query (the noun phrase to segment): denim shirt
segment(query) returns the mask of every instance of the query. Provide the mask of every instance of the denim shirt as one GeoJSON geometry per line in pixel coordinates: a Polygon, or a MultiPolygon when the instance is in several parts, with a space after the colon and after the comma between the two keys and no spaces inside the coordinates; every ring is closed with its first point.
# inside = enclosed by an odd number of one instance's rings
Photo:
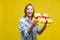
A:
{"type": "Polygon", "coordinates": [[[29,35],[28,30],[30,28],[31,24],[30,24],[28,16],[25,17],[22,17],[19,21],[19,26],[18,24],[19,28],[19,29],[21,33],[21,40],[37,40],[36,37],[36,33],[40,31],[40,28],[37,26],[36,26],[33,28],[31,33],[29,35]]]}

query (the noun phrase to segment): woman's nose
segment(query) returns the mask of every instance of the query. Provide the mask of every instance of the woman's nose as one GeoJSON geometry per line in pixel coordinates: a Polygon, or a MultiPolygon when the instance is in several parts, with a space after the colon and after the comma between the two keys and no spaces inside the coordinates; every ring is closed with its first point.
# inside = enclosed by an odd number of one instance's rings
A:
{"type": "Polygon", "coordinates": [[[31,12],[31,10],[28,11],[31,12]]]}

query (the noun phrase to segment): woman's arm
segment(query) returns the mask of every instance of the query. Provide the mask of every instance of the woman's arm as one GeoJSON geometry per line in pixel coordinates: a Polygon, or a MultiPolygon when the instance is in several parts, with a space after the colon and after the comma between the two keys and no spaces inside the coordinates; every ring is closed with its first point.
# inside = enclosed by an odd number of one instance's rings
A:
{"type": "Polygon", "coordinates": [[[35,21],[31,22],[31,26],[29,30],[28,31],[29,35],[32,31],[33,27],[37,24],[38,20],[33,20],[35,21]]]}
{"type": "Polygon", "coordinates": [[[39,34],[41,34],[46,28],[46,26],[48,22],[46,22],[44,26],[38,33],[39,34]]]}

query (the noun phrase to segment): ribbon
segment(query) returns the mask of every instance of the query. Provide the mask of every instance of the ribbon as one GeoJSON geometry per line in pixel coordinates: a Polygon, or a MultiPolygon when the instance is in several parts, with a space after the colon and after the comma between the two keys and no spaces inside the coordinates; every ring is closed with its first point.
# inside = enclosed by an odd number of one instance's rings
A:
{"type": "Polygon", "coordinates": [[[47,21],[45,22],[49,22],[47,20],[47,18],[51,18],[46,16],[45,16],[41,13],[42,16],[37,16],[36,19],[41,18],[43,18],[47,21]]]}

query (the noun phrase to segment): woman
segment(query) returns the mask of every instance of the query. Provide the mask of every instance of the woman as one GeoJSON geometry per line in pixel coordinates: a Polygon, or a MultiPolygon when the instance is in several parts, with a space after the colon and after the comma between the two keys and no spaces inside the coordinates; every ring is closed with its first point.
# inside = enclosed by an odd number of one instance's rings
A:
{"type": "Polygon", "coordinates": [[[34,8],[32,4],[27,4],[29,5],[26,5],[24,12],[25,12],[25,16],[24,17],[20,19],[19,24],[19,28],[21,32],[21,35],[22,39],[20,40],[36,40],[36,35],[37,33],[40,34],[43,32],[46,27],[47,21],[45,24],[43,28],[41,29],[37,26],[36,25],[38,21],[37,19],[33,21],[32,22],[33,15],[34,17],[34,12],[35,12],[34,8]]]}

